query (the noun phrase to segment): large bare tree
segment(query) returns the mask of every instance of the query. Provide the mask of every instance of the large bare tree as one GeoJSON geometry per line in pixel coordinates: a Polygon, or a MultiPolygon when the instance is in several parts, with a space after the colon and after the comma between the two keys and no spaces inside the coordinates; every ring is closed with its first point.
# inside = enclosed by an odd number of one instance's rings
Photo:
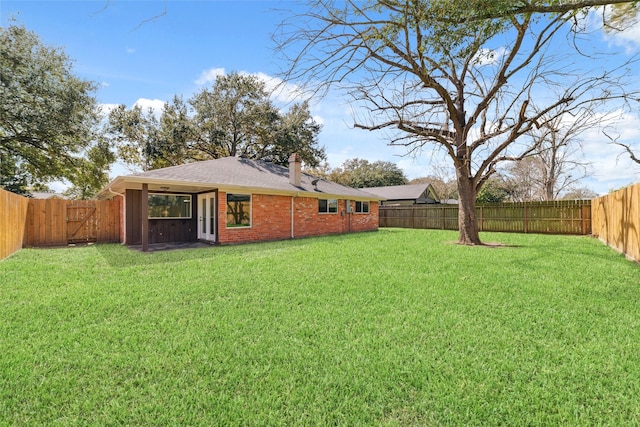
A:
{"type": "Polygon", "coordinates": [[[580,49],[582,17],[592,7],[621,1],[503,1],[411,0],[343,1],[319,0],[311,3],[308,12],[285,21],[276,36],[280,49],[291,65],[284,74],[286,81],[305,82],[319,92],[337,86],[349,92],[357,106],[366,109],[365,119],[356,120],[355,126],[364,129],[389,131],[392,145],[405,146],[410,153],[428,146],[441,147],[455,166],[459,201],[459,244],[480,244],[475,207],[476,195],[501,161],[522,159],[536,150],[536,144],[526,144],[521,137],[559,117],[627,99],[625,67],[619,64],[609,69],[592,54],[590,69],[576,63],[576,55],[585,55],[580,49]]]}
{"type": "Polygon", "coordinates": [[[574,187],[583,179],[591,175],[590,164],[582,159],[581,152],[581,135],[586,132],[600,127],[605,116],[589,109],[585,109],[570,117],[557,116],[553,119],[544,121],[544,125],[534,128],[528,135],[531,139],[530,144],[536,147],[530,156],[514,163],[507,168],[509,179],[513,192],[512,197],[519,201],[539,200],[544,201],[556,200],[565,192],[574,187]]]}

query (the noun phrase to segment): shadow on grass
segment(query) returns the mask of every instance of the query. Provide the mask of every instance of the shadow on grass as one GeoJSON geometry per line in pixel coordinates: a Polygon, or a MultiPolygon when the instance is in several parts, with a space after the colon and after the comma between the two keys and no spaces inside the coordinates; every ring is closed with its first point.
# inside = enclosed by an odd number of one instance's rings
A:
{"type": "Polygon", "coordinates": [[[173,247],[167,250],[158,250],[147,252],[142,252],[136,247],[132,248],[121,244],[100,244],[95,246],[97,250],[111,267],[128,267],[155,264],[162,264],[195,260],[216,259],[223,256],[242,254],[246,255],[263,253],[267,254],[275,250],[299,248],[320,244],[339,244],[345,240],[373,238],[377,233],[353,233],[315,237],[310,237],[288,240],[220,246],[205,245],[200,247],[191,247],[187,245],[183,247],[173,247]]]}

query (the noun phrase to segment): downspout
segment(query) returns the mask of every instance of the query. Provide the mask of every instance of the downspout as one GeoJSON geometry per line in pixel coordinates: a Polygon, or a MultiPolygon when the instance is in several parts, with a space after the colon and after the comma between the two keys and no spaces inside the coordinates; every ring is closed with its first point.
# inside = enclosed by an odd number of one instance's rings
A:
{"type": "Polygon", "coordinates": [[[121,244],[126,244],[126,198],[124,194],[122,193],[115,192],[110,188],[112,187],[107,187],[107,190],[112,194],[123,197],[122,198],[122,208],[121,215],[122,213],[123,234],[123,238],[121,244]]]}
{"type": "Polygon", "coordinates": [[[294,231],[294,200],[295,196],[291,196],[291,239],[293,239],[295,238],[294,231]]]}

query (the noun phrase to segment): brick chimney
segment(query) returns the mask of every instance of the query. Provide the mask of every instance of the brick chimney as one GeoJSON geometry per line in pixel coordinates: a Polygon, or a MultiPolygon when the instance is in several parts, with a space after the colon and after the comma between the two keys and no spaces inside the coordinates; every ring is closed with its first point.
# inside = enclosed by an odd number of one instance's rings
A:
{"type": "Polygon", "coordinates": [[[288,159],[289,163],[289,180],[292,185],[299,187],[301,186],[301,161],[302,163],[301,157],[296,153],[292,153],[288,159]]]}

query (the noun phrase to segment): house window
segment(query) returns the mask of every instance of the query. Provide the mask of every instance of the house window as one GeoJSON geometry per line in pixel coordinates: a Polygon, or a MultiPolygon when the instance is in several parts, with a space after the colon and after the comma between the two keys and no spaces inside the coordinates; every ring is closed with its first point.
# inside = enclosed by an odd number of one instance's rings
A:
{"type": "Polygon", "coordinates": [[[243,194],[235,194],[227,193],[227,220],[226,225],[228,228],[247,227],[251,227],[251,195],[243,194]]]}
{"type": "Polygon", "coordinates": [[[338,201],[335,199],[318,199],[318,212],[321,213],[337,213],[338,211],[338,201]]]}
{"type": "Polygon", "coordinates": [[[370,203],[369,201],[356,201],[355,204],[355,212],[358,213],[369,213],[370,203]]]}
{"type": "Polygon", "coordinates": [[[158,194],[152,193],[148,195],[148,219],[164,219],[168,218],[175,219],[188,219],[192,217],[191,207],[192,203],[191,195],[167,194],[158,194]]]}

